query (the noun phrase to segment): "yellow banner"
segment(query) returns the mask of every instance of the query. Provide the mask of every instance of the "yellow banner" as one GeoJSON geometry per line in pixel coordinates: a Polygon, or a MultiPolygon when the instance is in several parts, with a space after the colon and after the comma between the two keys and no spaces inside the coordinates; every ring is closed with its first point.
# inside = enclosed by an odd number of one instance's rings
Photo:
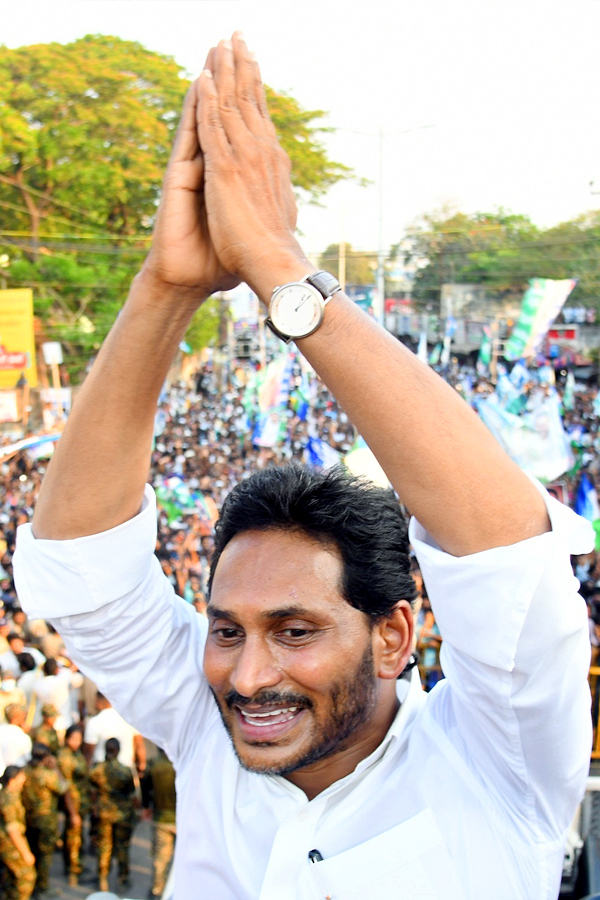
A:
{"type": "Polygon", "coordinates": [[[23,372],[31,388],[38,385],[34,337],[33,314],[33,295],[31,289],[16,289],[12,290],[0,290],[0,388],[14,388],[23,372]]]}

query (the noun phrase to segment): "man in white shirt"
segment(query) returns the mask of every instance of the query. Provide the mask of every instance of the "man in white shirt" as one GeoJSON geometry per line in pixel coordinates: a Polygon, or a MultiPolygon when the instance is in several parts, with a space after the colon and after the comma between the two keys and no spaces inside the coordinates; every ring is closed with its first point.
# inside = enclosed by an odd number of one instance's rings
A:
{"type": "Polygon", "coordinates": [[[44,704],[50,704],[56,707],[59,713],[59,721],[56,729],[63,732],[74,723],[71,699],[71,693],[72,689],[78,690],[83,682],[83,676],[78,672],[72,672],[70,668],[63,667],[53,658],[46,660],[42,668],[44,677],[36,681],[32,689],[36,702],[36,708],[32,726],[37,727],[41,722],[41,709],[44,704]]]}
{"type": "Polygon", "coordinates": [[[16,633],[10,633],[7,639],[9,646],[9,650],[0,655],[0,669],[4,672],[11,672],[17,680],[20,676],[21,672],[18,657],[22,652],[28,652],[34,659],[36,666],[42,666],[45,661],[45,657],[37,648],[26,645],[22,636],[16,633]]]}
{"type": "Polygon", "coordinates": [[[83,750],[89,762],[98,763],[105,761],[105,743],[110,738],[117,738],[120,744],[118,759],[120,763],[132,769],[137,766],[140,771],[145,771],[145,747],[141,735],[121,717],[102,694],[98,691],[96,698],[97,714],[88,719],[85,725],[83,750]]]}
{"type": "Polygon", "coordinates": [[[25,709],[17,704],[9,704],[4,711],[6,721],[0,724],[0,755],[4,760],[5,766],[11,765],[24,766],[28,762],[31,755],[32,743],[31,738],[23,731],[26,715],[25,709]]]}
{"type": "Polygon", "coordinates": [[[556,900],[565,834],[585,785],[591,741],[587,672],[589,653],[585,608],[570,568],[569,555],[592,549],[590,527],[539,489],[508,459],[466,403],[428,368],[352,304],[325,273],[317,273],[297,244],[288,160],[276,141],[256,64],[239,35],[210,52],[205,70],[188,94],[159,209],[150,255],[78,398],[45,479],[32,527],[22,526],[14,562],[20,600],[29,615],[51,617],[72,655],[125,717],[166,750],[177,771],[178,821],[174,895],[180,900],[202,895],[215,900],[313,900],[330,896],[353,900],[415,896],[423,900],[556,900]],[[154,555],[156,519],[153,491],[145,485],[157,398],[173,355],[199,302],[215,291],[229,288],[244,279],[267,306],[278,334],[294,339],[363,435],[414,518],[411,535],[444,642],[441,656],[446,678],[426,697],[414,671],[405,675],[412,653],[413,624],[406,531],[390,497],[343,478],[267,469],[239,484],[227,502],[217,536],[207,620],[176,598],[154,555]]]}

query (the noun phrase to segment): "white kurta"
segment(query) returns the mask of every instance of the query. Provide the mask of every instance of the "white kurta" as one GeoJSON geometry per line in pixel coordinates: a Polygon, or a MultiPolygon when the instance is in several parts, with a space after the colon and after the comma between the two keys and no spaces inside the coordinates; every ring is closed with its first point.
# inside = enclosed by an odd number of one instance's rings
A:
{"type": "Polygon", "coordinates": [[[351,774],[308,802],[303,792],[282,777],[247,773],[238,763],[201,669],[207,621],[175,596],[154,555],[156,516],[153,491],[148,487],[144,509],[136,518],[104,534],[60,542],[34,539],[29,525],[20,526],[14,565],[20,602],[30,616],[52,619],[73,658],[129,722],[165,749],[177,769],[178,831],[175,871],[175,900],[376,900],[413,897],[434,900],[556,900],[560,880],[563,839],[586,783],[591,741],[590,700],[586,679],[590,654],[586,610],[569,563],[569,554],[588,552],[593,544],[590,526],[554,500],[547,498],[554,531],[519,544],[456,559],[440,551],[414,520],[410,531],[444,641],[441,660],[447,678],[426,696],[416,678],[397,681],[401,707],[382,745],[351,774]],[[317,848],[324,860],[312,865],[307,856],[317,848]]]}

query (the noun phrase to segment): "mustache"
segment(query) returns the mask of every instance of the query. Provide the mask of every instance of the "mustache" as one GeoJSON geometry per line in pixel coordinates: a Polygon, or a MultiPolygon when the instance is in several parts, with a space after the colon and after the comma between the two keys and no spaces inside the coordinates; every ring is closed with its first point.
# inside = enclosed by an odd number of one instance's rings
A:
{"type": "Polygon", "coordinates": [[[224,701],[227,707],[231,709],[235,706],[243,706],[251,703],[265,706],[272,704],[284,704],[287,706],[301,706],[307,708],[312,709],[313,703],[309,697],[291,692],[279,692],[271,690],[264,690],[252,697],[247,697],[233,690],[227,693],[224,697],[224,701]]]}

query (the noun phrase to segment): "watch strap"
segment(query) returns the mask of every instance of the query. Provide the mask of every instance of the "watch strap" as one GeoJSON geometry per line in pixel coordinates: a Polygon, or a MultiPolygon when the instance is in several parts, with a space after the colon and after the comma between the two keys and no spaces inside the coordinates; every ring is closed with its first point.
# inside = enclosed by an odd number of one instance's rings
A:
{"type": "Polygon", "coordinates": [[[331,273],[324,271],[320,271],[307,276],[303,280],[317,289],[327,303],[333,294],[341,290],[341,286],[338,280],[331,273]]]}
{"type": "Polygon", "coordinates": [[[269,327],[273,334],[277,337],[282,341],[287,344],[291,343],[295,339],[284,334],[278,330],[268,315],[264,320],[264,324],[269,327]]]}

